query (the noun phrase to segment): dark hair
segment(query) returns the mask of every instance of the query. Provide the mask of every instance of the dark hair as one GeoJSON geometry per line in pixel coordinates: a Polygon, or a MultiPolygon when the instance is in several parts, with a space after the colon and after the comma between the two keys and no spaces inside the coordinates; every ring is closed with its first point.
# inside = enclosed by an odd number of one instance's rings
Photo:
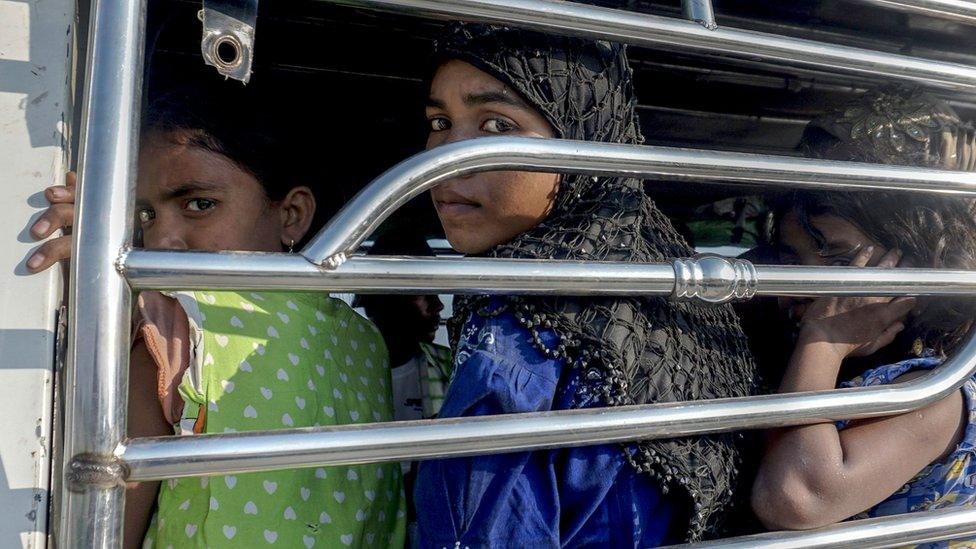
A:
{"type": "Polygon", "coordinates": [[[221,155],[255,177],[264,189],[268,198],[273,201],[282,200],[292,188],[306,184],[302,179],[308,175],[300,172],[295,143],[290,141],[290,133],[284,129],[281,122],[261,113],[260,97],[244,88],[228,87],[212,89],[204,86],[168,91],[150,102],[143,123],[143,135],[154,133],[171,134],[183,143],[221,155]]]}
{"type": "MultiPolygon", "coordinates": [[[[435,255],[424,237],[420,232],[404,228],[394,228],[386,231],[376,238],[366,255],[401,255],[427,257],[431,257],[435,255]]],[[[353,307],[362,307],[369,318],[374,318],[378,310],[383,306],[384,302],[388,302],[396,296],[371,294],[357,294],[353,301],[353,307]]]]}

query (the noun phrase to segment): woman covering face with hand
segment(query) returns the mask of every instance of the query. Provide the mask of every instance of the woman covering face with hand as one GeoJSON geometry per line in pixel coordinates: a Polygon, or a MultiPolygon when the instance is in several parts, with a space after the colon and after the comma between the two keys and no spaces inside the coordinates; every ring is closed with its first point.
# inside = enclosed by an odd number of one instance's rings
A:
{"type": "MultiPolygon", "coordinates": [[[[970,379],[957,393],[919,410],[889,417],[786,428],[772,433],[752,495],[754,510],[769,528],[811,528],[858,516],[879,516],[971,504],[976,500],[972,480],[976,471],[972,449],[976,443],[976,381],[970,379]]],[[[957,348],[973,322],[973,301],[961,298],[822,298],[780,300],[798,324],[797,341],[779,392],[814,391],[844,387],[881,385],[913,379],[938,366],[957,348]]],[[[929,194],[799,192],[780,207],[778,244],[781,261],[813,265],[976,269],[976,223],[970,201],[962,198],[929,194]]],[[[944,104],[915,91],[872,92],[854,103],[809,125],[802,144],[810,157],[973,171],[976,133],[944,104]]]]}
{"type": "MultiPolygon", "coordinates": [[[[748,395],[752,384],[753,366],[737,321],[728,308],[669,303],[661,298],[598,298],[477,296],[456,299],[452,329],[456,371],[440,414],[441,418],[649,403],[748,395]]],[[[730,435],[712,436],[421,462],[416,493],[420,546],[650,546],[714,533],[735,485],[737,454],[730,435]]],[[[456,26],[439,45],[427,113],[430,124],[429,148],[464,139],[496,135],[550,137],[619,143],[640,143],[630,69],[622,46],[486,26],[456,26]]],[[[655,262],[694,253],[645,194],[639,180],[513,172],[496,172],[459,177],[432,190],[432,197],[450,243],[465,254],[490,257],[655,262]]]]}

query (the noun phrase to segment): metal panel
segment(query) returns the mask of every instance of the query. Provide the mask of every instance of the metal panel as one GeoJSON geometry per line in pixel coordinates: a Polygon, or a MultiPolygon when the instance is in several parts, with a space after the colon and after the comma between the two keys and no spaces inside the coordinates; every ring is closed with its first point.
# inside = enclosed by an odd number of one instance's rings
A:
{"type": "Polygon", "coordinates": [[[976,68],[957,64],[934,61],[770,34],[726,28],[710,30],[697,23],[670,18],[557,0],[321,0],[332,3],[440,19],[460,19],[527,27],[554,33],[610,40],[641,46],[686,51],[747,61],[760,61],[787,66],[827,69],[835,72],[888,78],[914,82],[934,87],[971,91],[976,89],[976,68]]]}
{"type": "Polygon", "coordinates": [[[971,0],[847,0],[853,2],[879,6],[905,12],[935,17],[951,21],[968,24],[976,24],[976,4],[971,0]]]}
{"type": "Polygon", "coordinates": [[[42,547],[46,546],[49,501],[56,313],[61,297],[61,278],[57,269],[31,277],[23,264],[35,244],[27,229],[47,205],[40,193],[46,186],[63,182],[66,161],[67,139],[64,121],[71,118],[69,78],[71,65],[70,46],[73,31],[74,1],[53,0],[40,3],[0,0],[0,183],[0,198],[6,214],[0,218],[0,321],[0,397],[6,417],[0,424],[0,507],[6,514],[0,525],[0,547],[42,547]]]}
{"type": "Polygon", "coordinates": [[[69,290],[69,318],[67,359],[64,450],[65,462],[64,482],[66,490],[62,504],[59,544],[64,547],[115,547],[121,545],[124,489],[114,450],[125,434],[127,369],[129,354],[130,290],[114,268],[118,250],[131,244],[135,178],[135,155],[137,146],[145,24],[145,0],[95,0],[92,5],[82,122],[75,228],[79,236],[74,239],[69,290]]]}

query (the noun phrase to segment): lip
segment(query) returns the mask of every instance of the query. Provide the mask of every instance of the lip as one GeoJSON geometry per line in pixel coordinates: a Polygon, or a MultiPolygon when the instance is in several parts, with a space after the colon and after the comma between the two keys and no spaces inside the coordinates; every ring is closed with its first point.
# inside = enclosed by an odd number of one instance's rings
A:
{"type": "Polygon", "coordinates": [[[479,203],[449,188],[442,187],[435,190],[432,194],[435,207],[438,213],[443,216],[455,216],[467,214],[481,207],[479,203]]]}

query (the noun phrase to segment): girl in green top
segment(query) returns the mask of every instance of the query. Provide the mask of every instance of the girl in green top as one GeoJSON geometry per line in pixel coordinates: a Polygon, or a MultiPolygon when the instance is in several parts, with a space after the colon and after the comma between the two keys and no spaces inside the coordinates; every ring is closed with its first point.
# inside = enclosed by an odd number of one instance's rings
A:
{"type": "MultiPolygon", "coordinates": [[[[131,437],[233,432],[393,420],[387,351],[375,327],[340,301],[318,293],[197,291],[168,294],[147,291],[138,297],[130,371],[128,433],[131,437]]],[[[252,115],[232,97],[234,90],[223,89],[217,101],[172,95],[153,103],[141,145],[136,209],[146,249],[283,251],[303,240],[312,222],[316,202],[308,187],[297,186],[288,162],[264,126],[254,132],[252,115]]],[[[402,547],[405,519],[399,464],[373,464],[180,479],[131,485],[127,491],[125,545],[153,547],[402,547]]],[[[71,224],[64,207],[73,201],[73,188],[57,187],[46,193],[56,204],[42,217],[54,228],[71,224]]],[[[65,255],[56,242],[40,249],[42,257],[31,266],[40,270],[65,255]]],[[[40,238],[54,232],[35,229],[40,238]]]]}

